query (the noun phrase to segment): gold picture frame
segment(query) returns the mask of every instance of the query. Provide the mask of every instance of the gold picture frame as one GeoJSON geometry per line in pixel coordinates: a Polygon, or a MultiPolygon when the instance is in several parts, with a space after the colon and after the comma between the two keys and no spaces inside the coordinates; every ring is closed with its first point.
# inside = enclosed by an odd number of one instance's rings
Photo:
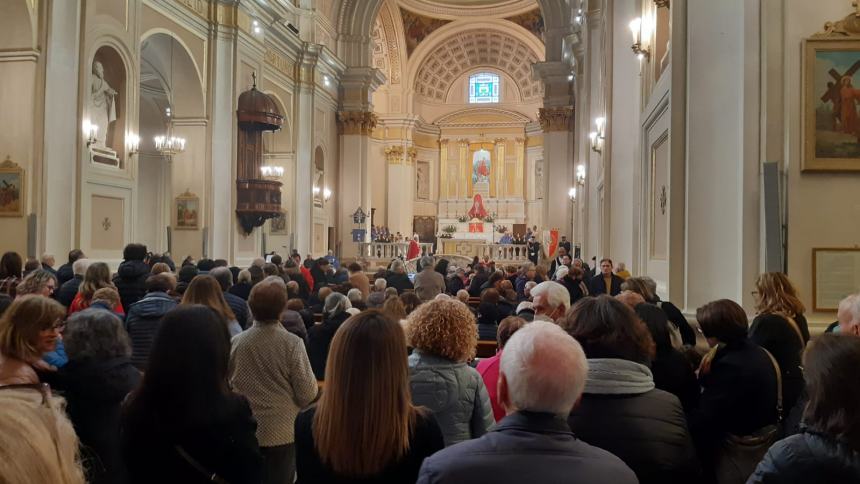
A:
{"type": "Polygon", "coordinates": [[[802,172],[851,172],[860,171],[860,114],[858,110],[860,98],[860,18],[853,13],[839,21],[826,23],[823,31],[803,40],[802,55],[803,59],[802,98],[803,147],[801,165],[802,172]]]}
{"type": "Polygon", "coordinates": [[[20,217],[24,215],[24,206],[26,202],[26,195],[25,170],[15,162],[7,155],[6,159],[0,164],[0,217],[20,217]]]}
{"type": "Polygon", "coordinates": [[[174,215],[175,219],[174,228],[178,230],[198,230],[200,227],[200,201],[198,196],[187,190],[175,198],[174,215]]]}

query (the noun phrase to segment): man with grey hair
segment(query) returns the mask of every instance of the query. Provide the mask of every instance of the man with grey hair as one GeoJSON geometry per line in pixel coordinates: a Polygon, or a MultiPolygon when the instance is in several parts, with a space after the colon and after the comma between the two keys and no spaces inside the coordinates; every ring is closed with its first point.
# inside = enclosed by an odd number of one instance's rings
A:
{"type": "Polygon", "coordinates": [[[514,334],[506,343],[499,367],[498,398],[507,415],[494,430],[479,438],[454,445],[425,459],[419,474],[418,484],[437,484],[479,482],[491,482],[498,484],[532,482],[560,482],[579,483],[610,482],[616,484],[638,483],[636,476],[617,456],[577,439],[569,428],[566,418],[581,396],[587,379],[588,363],[580,344],[554,323],[536,321],[525,326],[514,334]]]}
{"type": "Polygon", "coordinates": [[[445,277],[434,269],[434,258],[430,256],[425,256],[420,259],[422,270],[414,278],[414,289],[417,296],[424,302],[431,300],[441,293],[445,292],[446,288],[445,277]]]}
{"type": "Polygon", "coordinates": [[[242,329],[247,329],[252,322],[249,309],[246,301],[240,297],[229,292],[229,290],[233,284],[232,273],[227,267],[216,267],[209,271],[209,275],[216,279],[220,286],[224,297],[227,303],[234,314],[242,329]]]}
{"type": "Polygon", "coordinates": [[[385,299],[385,291],[387,287],[387,281],[383,278],[377,278],[372,286],[371,293],[368,297],[367,304],[369,308],[377,308],[383,306],[385,299]]]}
{"type": "Polygon", "coordinates": [[[837,315],[839,333],[848,334],[855,336],[860,336],[860,292],[846,297],[839,304],[837,315]]]}
{"type": "Polygon", "coordinates": [[[57,272],[53,267],[56,263],[54,255],[49,253],[43,253],[40,259],[40,263],[43,269],[45,269],[56,277],[57,272]]]}
{"type": "Polygon", "coordinates": [[[73,277],[62,284],[54,294],[54,298],[60,303],[67,307],[70,306],[76,295],[91,261],[85,258],[79,258],[72,263],[73,277]]]}
{"type": "Polygon", "coordinates": [[[570,294],[564,286],[556,282],[550,281],[546,281],[538,284],[530,291],[533,301],[533,308],[535,312],[535,321],[548,321],[553,322],[564,316],[570,306],[570,294]]]}

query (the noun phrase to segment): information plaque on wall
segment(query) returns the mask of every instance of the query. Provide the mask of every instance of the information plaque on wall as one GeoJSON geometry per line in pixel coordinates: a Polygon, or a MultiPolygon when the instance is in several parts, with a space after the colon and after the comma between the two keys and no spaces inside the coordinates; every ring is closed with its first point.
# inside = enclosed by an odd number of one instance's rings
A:
{"type": "Polygon", "coordinates": [[[813,310],[818,311],[836,311],[840,302],[843,298],[860,290],[860,248],[814,248],[813,253],[813,310]]]}

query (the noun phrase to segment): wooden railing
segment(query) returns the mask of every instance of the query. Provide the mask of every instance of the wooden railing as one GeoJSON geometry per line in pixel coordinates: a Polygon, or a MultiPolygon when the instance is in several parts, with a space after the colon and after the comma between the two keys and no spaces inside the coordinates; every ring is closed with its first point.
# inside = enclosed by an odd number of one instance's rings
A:
{"type": "MultiPolygon", "coordinates": [[[[359,243],[359,256],[370,259],[389,260],[396,258],[401,258],[405,259],[408,253],[409,242],[397,243],[369,242],[371,243],[359,243]]],[[[418,256],[431,255],[433,251],[433,243],[419,243],[420,252],[418,256]]]]}

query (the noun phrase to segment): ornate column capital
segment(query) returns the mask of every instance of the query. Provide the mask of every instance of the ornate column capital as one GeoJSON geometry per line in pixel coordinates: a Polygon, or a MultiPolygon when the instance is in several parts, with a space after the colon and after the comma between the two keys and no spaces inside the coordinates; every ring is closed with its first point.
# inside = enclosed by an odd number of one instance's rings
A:
{"type": "Polygon", "coordinates": [[[463,146],[468,146],[469,144],[469,140],[467,139],[462,138],[457,140],[458,145],[463,146]]]}
{"type": "Polygon", "coordinates": [[[539,108],[539,120],[541,127],[544,132],[556,132],[569,130],[570,126],[570,121],[573,115],[573,106],[562,106],[560,107],[551,107],[539,108]]]}
{"type": "Polygon", "coordinates": [[[441,138],[443,139],[439,139],[438,143],[439,141],[440,146],[447,146],[450,141],[450,139],[446,138],[441,138]]]}
{"type": "Polygon", "coordinates": [[[385,147],[384,153],[385,151],[386,160],[388,164],[400,164],[403,162],[403,158],[404,150],[403,146],[397,145],[385,147]]]}
{"type": "Polygon", "coordinates": [[[340,111],[337,115],[338,124],[340,133],[346,135],[370,135],[372,131],[376,126],[377,122],[377,117],[374,113],[366,111],[340,111]]]}
{"type": "Polygon", "coordinates": [[[407,165],[414,165],[415,161],[417,157],[418,151],[415,147],[408,147],[406,150],[406,156],[405,161],[407,165]]]}
{"type": "Polygon", "coordinates": [[[506,138],[498,137],[500,138],[496,138],[493,140],[496,145],[502,144],[507,142],[507,140],[506,138]]]}

